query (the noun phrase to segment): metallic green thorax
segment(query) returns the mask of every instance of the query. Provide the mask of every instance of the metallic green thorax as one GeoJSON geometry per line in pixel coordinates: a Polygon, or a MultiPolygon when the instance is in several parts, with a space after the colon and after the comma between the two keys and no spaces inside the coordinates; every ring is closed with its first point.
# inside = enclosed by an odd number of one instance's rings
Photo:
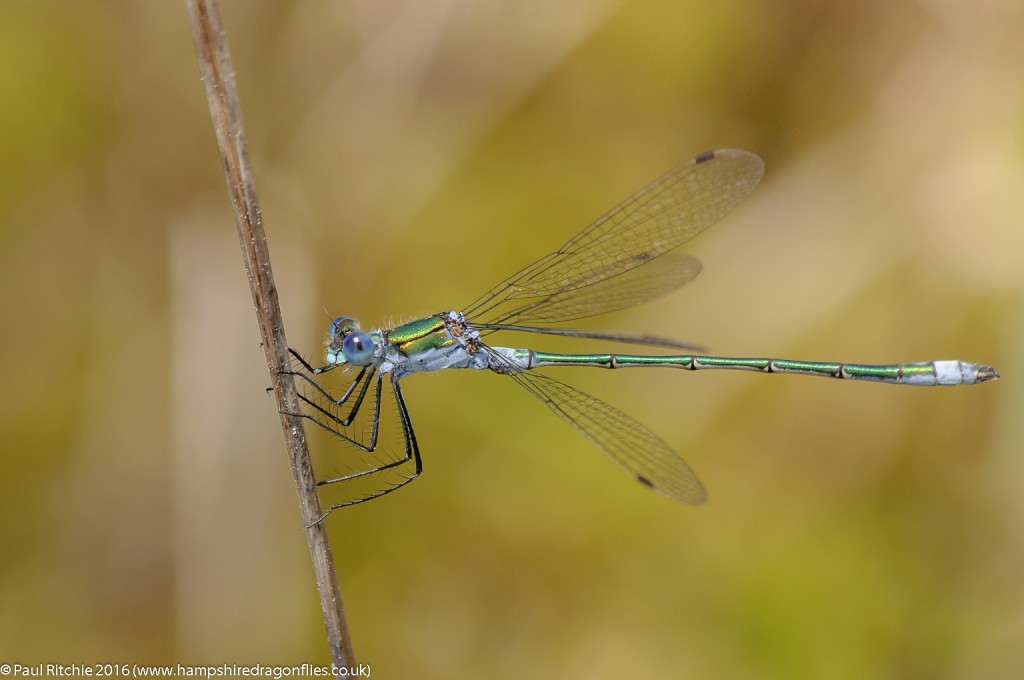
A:
{"type": "Polygon", "coordinates": [[[434,315],[406,323],[386,332],[387,340],[406,356],[414,356],[426,351],[450,345],[454,342],[447,331],[444,319],[439,316],[434,315]]]}

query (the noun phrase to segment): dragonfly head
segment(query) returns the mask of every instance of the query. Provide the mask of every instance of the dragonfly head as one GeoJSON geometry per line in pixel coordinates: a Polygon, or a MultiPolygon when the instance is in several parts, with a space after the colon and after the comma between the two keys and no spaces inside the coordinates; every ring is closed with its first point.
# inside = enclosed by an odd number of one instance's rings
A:
{"type": "Polygon", "coordinates": [[[375,346],[373,340],[369,335],[360,331],[358,322],[349,317],[342,316],[332,320],[328,334],[326,361],[328,365],[337,365],[348,363],[358,366],[366,366],[372,362],[375,346]]]}

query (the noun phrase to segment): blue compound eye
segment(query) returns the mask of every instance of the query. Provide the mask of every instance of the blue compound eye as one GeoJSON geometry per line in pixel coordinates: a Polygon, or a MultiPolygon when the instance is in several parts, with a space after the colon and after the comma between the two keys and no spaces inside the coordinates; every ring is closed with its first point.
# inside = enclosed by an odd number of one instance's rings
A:
{"type": "Polygon", "coordinates": [[[345,338],[354,332],[358,332],[359,328],[358,323],[352,318],[345,316],[341,316],[334,319],[331,324],[328,333],[326,357],[326,361],[328,365],[335,365],[344,363],[348,360],[345,355],[343,350],[343,346],[345,338]]]}
{"type": "Polygon", "coordinates": [[[344,338],[342,349],[345,356],[349,363],[358,366],[364,366],[369,364],[372,360],[375,348],[372,340],[368,334],[357,332],[349,335],[344,338]]]}

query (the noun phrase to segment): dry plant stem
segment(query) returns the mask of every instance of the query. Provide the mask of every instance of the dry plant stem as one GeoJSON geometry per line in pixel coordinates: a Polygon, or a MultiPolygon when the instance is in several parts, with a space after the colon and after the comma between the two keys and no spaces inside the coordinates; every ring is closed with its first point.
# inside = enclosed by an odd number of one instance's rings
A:
{"type": "Polygon", "coordinates": [[[300,413],[293,376],[280,373],[290,367],[283,324],[258,202],[254,188],[234,76],[217,0],[186,0],[203,82],[223,164],[269,369],[271,374],[298,496],[320,597],[332,661],[336,667],[353,666],[355,661],[332,556],[323,522],[317,521],[322,515],[301,419],[287,414],[300,413]]]}

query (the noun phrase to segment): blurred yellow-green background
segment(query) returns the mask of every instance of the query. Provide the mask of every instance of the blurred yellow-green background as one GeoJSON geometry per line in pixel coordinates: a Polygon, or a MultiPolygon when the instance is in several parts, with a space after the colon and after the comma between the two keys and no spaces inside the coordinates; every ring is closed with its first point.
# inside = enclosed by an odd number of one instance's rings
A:
{"type": "MultiPolygon", "coordinates": [[[[706,508],[680,507],[639,487],[508,379],[456,372],[410,378],[405,390],[424,456],[425,474],[402,492],[331,516],[330,529],[357,653],[378,678],[1011,678],[1024,666],[1024,472],[1020,346],[1024,346],[1024,4],[1011,0],[569,1],[370,0],[288,3],[229,1],[223,6],[290,344],[317,356],[329,315],[348,314],[372,327],[466,304],[499,279],[554,247],[642,184],[706,148],[733,146],[757,151],[767,162],[767,179],[749,202],[686,248],[706,265],[702,278],[674,296],[588,324],[679,337],[723,354],[875,362],[961,358],[998,366],[1003,380],[973,388],[922,389],[727,372],[579,371],[559,374],[639,418],[681,452],[710,489],[706,508]]],[[[326,663],[322,620],[225,187],[182,3],[10,1],[0,7],[0,314],[3,321],[0,392],[0,663],[326,663]]]]}

